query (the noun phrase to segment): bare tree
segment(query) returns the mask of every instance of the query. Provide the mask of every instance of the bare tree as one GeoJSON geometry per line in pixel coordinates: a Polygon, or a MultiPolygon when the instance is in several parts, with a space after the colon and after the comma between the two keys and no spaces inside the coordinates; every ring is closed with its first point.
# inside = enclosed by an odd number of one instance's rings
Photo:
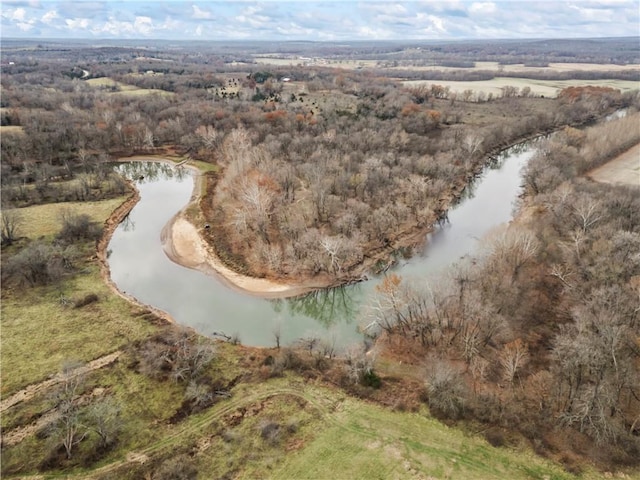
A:
{"type": "Polygon", "coordinates": [[[460,416],[465,406],[467,394],[462,376],[452,367],[444,361],[436,361],[430,368],[426,383],[429,407],[436,413],[455,419],[460,416]]]}
{"type": "Polygon", "coordinates": [[[84,375],[78,373],[78,368],[82,365],[74,362],[67,362],[64,366],[61,374],[63,378],[61,385],[55,394],[55,399],[59,415],[58,419],[53,425],[53,430],[55,438],[59,440],[64,447],[68,459],[72,458],[72,453],[75,446],[81,442],[88,434],[88,430],[85,425],[81,422],[79,402],[78,399],[84,385],[85,379],[84,375]]]}
{"type": "Polygon", "coordinates": [[[347,349],[345,353],[345,365],[347,374],[354,384],[361,383],[367,376],[372,374],[376,356],[376,352],[372,350],[367,352],[363,346],[355,345],[347,349]]]}
{"type": "Polygon", "coordinates": [[[528,349],[525,343],[520,338],[506,344],[499,355],[499,360],[503,370],[503,379],[512,385],[516,375],[526,363],[529,357],[528,353],[528,349]]]}
{"type": "Polygon", "coordinates": [[[22,223],[22,216],[18,209],[14,208],[9,208],[3,207],[1,215],[1,239],[2,245],[10,245],[15,241],[21,225],[22,223]]]}
{"type": "Polygon", "coordinates": [[[122,428],[123,424],[122,420],[120,416],[121,410],[120,406],[113,397],[109,397],[92,404],[88,409],[87,418],[89,426],[99,437],[101,446],[106,447],[113,444],[116,440],[122,428]]]}

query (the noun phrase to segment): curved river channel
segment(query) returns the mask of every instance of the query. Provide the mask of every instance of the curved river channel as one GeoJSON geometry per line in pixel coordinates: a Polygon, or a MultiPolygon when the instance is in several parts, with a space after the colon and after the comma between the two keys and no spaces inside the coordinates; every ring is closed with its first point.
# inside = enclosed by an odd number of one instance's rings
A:
{"type": "MultiPolygon", "coordinates": [[[[314,335],[340,347],[363,341],[358,329],[358,312],[381,278],[373,277],[367,281],[341,288],[321,290],[299,298],[276,300],[265,300],[234,291],[215,278],[178,265],[169,260],[163,251],[160,238],[161,230],[174,215],[188,203],[194,187],[194,179],[189,169],[177,169],[167,163],[129,162],[116,167],[126,176],[135,180],[141,199],[114,233],[107,250],[112,279],[120,290],[171,315],[178,323],[189,326],[206,335],[221,333],[238,336],[242,344],[258,346],[275,346],[274,330],[281,331],[281,343],[285,345],[303,337],[314,335]]],[[[535,151],[537,141],[520,143],[504,151],[465,191],[462,199],[449,211],[449,223],[435,229],[427,238],[426,247],[409,260],[401,260],[394,269],[399,275],[424,278],[437,273],[476,249],[481,238],[495,227],[511,220],[515,202],[521,190],[521,170],[535,151]]]]}

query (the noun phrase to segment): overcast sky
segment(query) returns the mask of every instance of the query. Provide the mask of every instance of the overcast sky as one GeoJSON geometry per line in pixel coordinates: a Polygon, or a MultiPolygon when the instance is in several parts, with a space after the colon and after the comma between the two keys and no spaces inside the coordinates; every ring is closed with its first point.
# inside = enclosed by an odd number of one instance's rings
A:
{"type": "Polygon", "coordinates": [[[559,38],[625,36],[640,36],[640,0],[614,0],[538,1],[522,0],[500,1],[347,1],[204,1],[101,1],[1,0],[1,37],[40,38],[141,38],[204,40],[256,39],[328,41],[332,40],[411,39],[528,38],[554,37],[559,38]]]}

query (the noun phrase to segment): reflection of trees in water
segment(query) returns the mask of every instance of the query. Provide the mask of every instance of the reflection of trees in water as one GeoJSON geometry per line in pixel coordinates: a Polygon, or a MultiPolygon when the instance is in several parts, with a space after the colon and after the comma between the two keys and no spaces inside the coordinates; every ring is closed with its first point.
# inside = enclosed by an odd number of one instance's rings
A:
{"type": "Polygon", "coordinates": [[[135,230],[135,223],[131,218],[130,214],[127,214],[123,219],[120,224],[121,227],[123,231],[128,232],[135,230]]]}
{"type": "MultiPolygon", "coordinates": [[[[535,147],[536,143],[539,139],[535,139],[522,142],[514,145],[504,150],[492,157],[486,165],[485,169],[494,170],[499,170],[510,157],[519,155],[535,147]]],[[[482,173],[473,178],[465,187],[461,193],[458,202],[469,199],[474,197],[477,187],[481,182],[483,175],[482,173]]]]}
{"type": "Polygon", "coordinates": [[[171,179],[183,180],[189,173],[188,169],[177,167],[171,164],[163,162],[126,162],[115,165],[115,171],[129,179],[141,183],[153,182],[158,180],[171,179]]]}
{"type": "Polygon", "coordinates": [[[323,327],[328,328],[340,322],[351,323],[355,317],[357,310],[357,306],[353,300],[353,288],[360,288],[356,285],[324,289],[315,291],[303,296],[290,299],[280,299],[272,301],[275,312],[281,312],[284,305],[288,305],[289,310],[292,315],[301,314],[314,319],[321,323],[323,327]]]}

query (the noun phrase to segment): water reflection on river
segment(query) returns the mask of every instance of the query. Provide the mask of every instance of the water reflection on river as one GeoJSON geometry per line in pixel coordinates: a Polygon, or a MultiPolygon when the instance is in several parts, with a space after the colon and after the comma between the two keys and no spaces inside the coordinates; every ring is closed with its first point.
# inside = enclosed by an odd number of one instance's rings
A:
{"type": "MultiPolygon", "coordinates": [[[[109,246],[109,260],[112,277],[118,288],[146,303],[167,312],[180,323],[190,326],[207,335],[222,332],[227,335],[238,335],[241,342],[249,345],[274,346],[276,331],[281,335],[281,343],[286,344],[302,337],[319,336],[340,347],[363,340],[358,328],[358,312],[380,279],[374,277],[369,281],[341,288],[322,290],[296,299],[264,300],[231,290],[215,278],[176,265],[165,256],[160,243],[160,232],[170,219],[189,201],[194,185],[192,172],[166,163],[148,162],[132,162],[118,165],[119,171],[136,182],[142,198],[114,234],[109,246]]],[[[403,276],[424,278],[437,272],[475,250],[479,239],[493,228],[509,220],[520,189],[520,170],[534,152],[533,142],[525,142],[502,153],[465,192],[460,202],[449,214],[449,223],[438,228],[427,237],[427,247],[409,260],[401,260],[394,269],[403,276]]]]}

